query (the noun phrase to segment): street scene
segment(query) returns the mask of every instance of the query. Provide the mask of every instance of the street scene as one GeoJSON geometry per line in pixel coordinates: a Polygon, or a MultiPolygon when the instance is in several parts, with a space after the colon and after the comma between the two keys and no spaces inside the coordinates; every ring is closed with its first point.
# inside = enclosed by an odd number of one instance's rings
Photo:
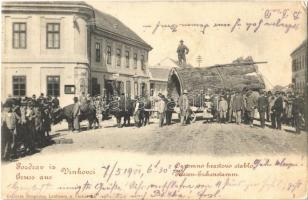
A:
{"type": "MultiPolygon", "coordinates": [[[[157,129],[158,119],[151,119],[148,126],[141,128],[137,128],[133,126],[118,130],[115,126],[116,120],[109,120],[103,123],[105,128],[89,130],[74,134],[67,130],[66,124],[61,124],[54,127],[51,137],[54,143],[44,148],[39,152],[28,157],[20,157],[14,161],[25,159],[27,161],[33,159],[38,160],[43,159],[45,155],[57,153],[70,153],[77,156],[80,151],[88,151],[97,150],[102,153],[105,151],[119,151],[143,153],[152,155],[159,154],[198,154],[224,156],[276,154],[285,154],[290,153],[303,154],[307,149],[307,136],[304,134],[295,134],[294,130],[287,126],[283,126],[283,130],[274,130],[269,127],[261,130],[256,120],[256,126],[253,130],[248,125],[222,124],[217,123],[209,124],[202,121],[198,121],[191,125],[183,127],[177,123],[178,119],[169,126],[165,126],[161,129],[157,129]]],[[[85,122],[81,128],[86,129],[87,124],[85,122]]]]}
{"type": "Polygon", "coordinates": [[[148,156],[196,155],[221,158],[270,155],[307,155],[308,104],[307,4],[285,3],[286,8],[273,2],[268,8],[266,3],[255,6],[256,14],[247,18],[240,10],[251,8],[248,2],[239,8],[230,4],[221,9],[227,12],[233,9],[236,14],[235,20],[226,14],[212,13],[220,5],[199,2],[201,11],[192,4],[163,2],[160,8],[154,3],[133,3],[135,13],[127,3],[62,1],[32,1],[12,2],[8,1],[2,3],[2,20],[1,107],[1,157],[3,170],[7,171],[19,162],[44,162],[50,157],[57,162],[69,155],[70,159],[89,152],[89,157],[102,157],[116,153],[144,154],[148,156]],[[168,16],[167,6],[176,10],[168,16]],[[195,10],[199,17],[187,16],[195,10]],[[187,17],[176,18],[183,12],[187,17]],[[126,15],[117,9],[128,11],[126,15]],[[157,8],[165,15],[157,14],[157,8]],[[205,19],[200,24],[199,18],[205,19]],[[138,15],[143,12],[144,18],[138,15]]]}

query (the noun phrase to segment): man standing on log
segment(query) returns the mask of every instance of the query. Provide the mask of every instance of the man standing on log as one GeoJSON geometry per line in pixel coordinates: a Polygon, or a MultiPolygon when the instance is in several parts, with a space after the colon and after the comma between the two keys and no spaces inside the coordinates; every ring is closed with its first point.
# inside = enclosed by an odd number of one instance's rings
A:
{"type": "Polygon", "coordinates": [[[189,50],[185,44],[184,46],[184,41],[182,40],[180,40],[180,43],[177,49],[178,59],[179,65],[186,65],[186,54],[190,53],[189,52],[189,50]]]}

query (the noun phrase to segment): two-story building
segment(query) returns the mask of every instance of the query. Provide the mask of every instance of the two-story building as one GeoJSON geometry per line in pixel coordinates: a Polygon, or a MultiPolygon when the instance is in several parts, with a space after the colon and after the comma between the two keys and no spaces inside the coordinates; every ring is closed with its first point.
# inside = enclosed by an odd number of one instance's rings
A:
{"type": "Polygon", "coordinates": [[[292,62],[292,81],[294,90],[299,93],[304,94],[305,88],[307,88],[308,87],[307,83],[308,77],[308,63],[307,58],[308,60],[307,54],[308,56],[307,47],[307,40],[305,40],[302,44],[295,49],[291,54],[292,62]]]}
{"type": "Polygon", "coordinates": [[[11,2],[7,1],[2,3],[2,95],[2,100],[10,95],[18,97],[37,95],[41,93],[52,96],[58,96],[62,106],[71,103],[74,96],[78,96],[83,92],[87,94],[97,95],[99,94],[109,96],[123,92],[131,96],[142,95],[149,92],[149,74],[147,66],[148,56],[151,47],[135,33],[117,19],[94,8],[84,2],[68,1],[41,2],[37,1],[21,2],[11,2]]]}
{"type": "Polygon", "coordinates": [[[176,68],[180,67],[177,62],[174,59],[167,57],[165,58],[155,65],[149,67],[150,75],[150,95],[156,97],[160,93],[166,96],[167,96],[167,84],[169,75],[172,68],[176,68]]]}

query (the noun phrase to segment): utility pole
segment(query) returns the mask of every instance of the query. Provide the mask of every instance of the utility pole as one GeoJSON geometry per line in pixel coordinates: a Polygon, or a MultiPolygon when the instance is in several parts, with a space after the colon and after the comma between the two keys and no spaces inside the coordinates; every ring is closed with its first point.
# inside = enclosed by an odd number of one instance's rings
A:
{"type": "Polygon", "coordinates": [[[202,59],[201,55],[198,55],[197,59],[198,65],[199,68],[201,63],[202,63],[202,59]]]}

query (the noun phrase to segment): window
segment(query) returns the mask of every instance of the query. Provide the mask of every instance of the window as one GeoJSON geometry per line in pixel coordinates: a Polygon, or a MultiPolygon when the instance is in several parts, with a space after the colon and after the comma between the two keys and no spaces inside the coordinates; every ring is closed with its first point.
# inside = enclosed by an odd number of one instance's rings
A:
{"type": "Polygon", "coordinates": [[[75,85],[65,85],[64,88],[64,93],[67,94],[75,94],[75,85]]]}
{"type": "Polygon", "coordinates": [[[13,81],[12,79],[13,87],[13,95],[16,96],[25,96],[26,94],[26,76],[13,76],[13,81]]]}
{"type": "Polygon", "coordinates": [[[150,96],[154,96],[155,83],[154,85],[154,83],[150,83],[150,96]]]}
{"type": "Polygon", "coordinates": [[[125,55],[126,65],[127,69],[129,66],[129,60],[130,58],[129,51],[125,51],[125,55]]]}
{"type": "Polygon", "coordinates": [[[101,44],[100,43],[96,43],[95,47],[96,53],[96,60],[95,58],[96,62],[100,62],[101,60],[101,44]]]}
{"type": "Polygon", "coordinates": [[[111,64],[111,46],[107,46],[107,64],[111,64]]]}
{"type": "Polygon", "coordinates": [[[138,82],[134,82],[134,95],[135,97],[140,95],[139,94],[138,82]]]}
{"type": "Polygon", "coordinates": [[[13,23],[13,48],[18,49],[25,49],[26,47],[26,42],[27,38],[26,33],[26,23],[13,23]]]}
{"type": "Polygon", "coordinates": [[[145,96],[147,93],[147,84],[145,83],[141,83],[141,96],[145,96]]]}
{"type": "Polygon", "coordinates": [[[46,30],[47,28],[46,35],[47,33],[46,40],[46,48],[51,49],[59,49],[60,47],[60,24],[58,23],[47,23],[47,25],[46,30]]]}
{"type": "Polygon", "coordinates": [[[92,90],[91,94],[92,96],[99,95],[100,95],[100,84],[98,83],[98,79],[96,78],[92,78],[92,90]]]}
{"type": "Polygon", "coordinates": [[[47,76],[47,95],[54,96],[60,96],[60,76],[47,76]]]}
{"type": "Polygon", "coordinates": [[[131,97],[131,82],[130,81],[126,81],[126,93],[129,98],[131,97]]]}
{"type": "Polygon", "coordinates": [[[117,59],[116,60],[116,64],[117,66],[121,66],[121,50],[119,49],[116,50],[116,55],[117,59]]]}
{"type": "Polygon", "coordinates": [[[116,91],[118,95],[122,95],[120,94],[124,93],[124,82],[120,81],[116,81],[116,91]]]}
{"type": "Polygon", "coordinates": [[[137,53],[134,53],[134,59],[133,57],[134,63],[134,68],[137,68],[137,53]]]}
{"type": "Polygon", "coordinates": [[[145,69],[144,59],[144,55],[141,55],[141,69],[145,70],[143,69],[145,69]]]}

